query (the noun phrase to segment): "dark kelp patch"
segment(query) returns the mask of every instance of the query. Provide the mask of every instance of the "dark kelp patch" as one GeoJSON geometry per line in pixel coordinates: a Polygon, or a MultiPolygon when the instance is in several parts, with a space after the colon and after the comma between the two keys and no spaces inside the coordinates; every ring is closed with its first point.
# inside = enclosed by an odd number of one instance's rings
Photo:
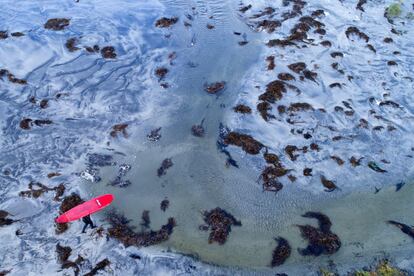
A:
{"type": "Polygon", "coordinates": [[[210,234],[208,240],[210,244],[216,242],[221,245],[225,243],[232,229],[232,226],[242,226],[241,222],[237,220],[234,216],[222,209],[218,207],[209,211],[205,211],[203,214],[203,218],[206,225],[200,226],[200,229],[210,230],[210,234]]]}
{"type": "MultiPolygon", "coordinates": [[[[83,203],[84,202],[78,194],[73,193],[70,195],[65,197],[62,202],[59,210],[61,215],[62,214],[78,205],[83,203]]],[[[69,227],[68,223],[64,223],[62,224],[55,224],[56,228],[55,230],[56,234],[60,234],[66,231],[69,227]]]]}
{"type": "Polygon", "coordinates": [[[167,224],[163,225],[160,230],[154,231],[153,230],[141,232],[135,232],[133,227],[129,225],[129,221],[123,216],[115,213],[111,213],[108,218],[111,226],[108,230],[108,235],[109,237],[117,239],[127,247],[132,246],[143,246],[145,247],[157,244],[162,242],[168,240],[173,231],[173,229],[176,225],[176,222],[174,218],[169,218],[167,224]]]}
{"type": "Polygon", "coordinates": [[[268,63],[267,70],[273,70],[275,67],[275,56],[268,56],[266,59],[266,60],[268,63]]]}
{"type": "Polygon", "coordinates": [[[96,275],[99,271],[103,270],[108,266],[110,265],[110,261],[106,258],[105,259],[97,263],[93,269],[89,272],[84,275],[85,276],[92,276],[96,275]]]}
{"type": "Polygon", "coordinates": [[[159,28],[166,28],[171,26],[177,23],[178,21],[178,17],[174,17],[170,18],[162,17],[156,21],[155,26],[159,28]]]}
{"type": "Polygon", "coordinates": [[[245,105],[241,104],[238,105],[233,108],[233,109],[235,112],[245,114],[250,114],[252,112],[251,108],[245,105]]]}
{"type": "Polygon", "coordinates": [[[171,158],[167,158],[163,160],[160,167],[158,168],[157,173],[158,177],[160,177],[164,175],[166,175],[166,171],[173,166],[173,163],[171,158]]]}
{"type": "Polygon", "coordinates": [[[301,255],[311,255],[318,256],[322,254],[329,255],[336,253],[341,247],[341,242],[339,238],[336,234],[332,233],[330,229],[332,224],[329,218],[325,215],[321,213],[315,212],[308,212],[301,216],[308,218],[314,218],[318,220],[319,226],[318,228],[308,225],[298,225],[301,233],[302,237],[309,241],[309,245],[304,249],[297,249],[301,255]]]}
{"type": "Polygon", "coordinates": [[[62,183],[57,186],[53,188],[50,188],[41,183],[31,181],[28,185],[28,189],[30,190],[24,191],[19,192],[19,196],[24,197],[34,198],[38,198],[45,193],[49,192],[50,191],[55,191],[56,193],[54,200],[59,201],[65,190],[65,186],[62,183]],[[38,189],[34,188],[38,186],[38,189]]]}
{"type": "Polygon", "coordinates": [[[268,121],[269,119],[276,118],[268,112],[272,110],[271,104],[267,102],[260,102],[257,106],[257,110],[260,114],[262,118],[266,121],[268,121]]]}
{"type": "Polygon", "coordinates": [[[71,38],[70,38],[66,41],[65,46],[67,48],[69,52],[74,52],[80,49],[80,48],[76,46],[78,43],[78,39],[75,37],[71,38]]]}
{"type": "Polygon", "coordinates": [[[108,59],[114,59],[118,56],[117,55],[115,51],[115,48],[112,46],[106,46],[101,49],[101,54],[103,58],[108,59]]]}
{"type": "Polygon", "coordinates": [[[0,227],[10,225],[15,222],[17,221],[15,220],[14,220],[10,218],[7,217],[10,216],[10,213],[4,210],[0,210],[0,227]]]}
{"type": "Polygon", "coordinates": [[[286,260],[290,257],[291,253],[291,247],[288,241],[282,237],[278,237],[274,240],[278,243],[276,247],[273,251],[272,256],[271,267],[275,267],[284,264],[286,260]]]}
{"type": "Polygon", "coordinates": [[[335,183],[333,181],[326,179],[326,177],[322,175],[320,178],[322,185],[327,189],[324,191],[331,192],[337,189],[337,187],[335,183]]]}
{"type": "Polygon", "coordinates": [[[397,227],[404,233],[408,235],[412,238],[414,239],[414,227],[398,222],[391,220],[389,220],[388,223],[397,227]]]}
{"type": "Polygon", "coordinates": [[[168,198],[165,198],[165,199],[161,201],[160,205],[160,209],[164,212],[167,210],[170,204],[170,200],[169,202],[168,198]]]}
{"type": "Polygon", "coordinates": [[[114,138],[118,136],[119,133],[122,133],[125,138],[129,137],[128,136],[128,132],[127,134],[126,129],[128,126],[128,124],[124,123],[122,124],[117,124],[112,127],[112,131],[110,132],[110,136],[114,137],[114,138]]]}
{"type": "Polygon", "coordinates": [[[53,19],[49,19],[44,25],[44,28],[56,31],[62,30],[66,28],[70,23],[70,19],[64,18],[51,18],[53,19]]]}
{"type": "Polygon", "coordinates": [[[156,128],[152,130],[151,131],[147,136],[148,140],[154,142],[158,141],[161,137],[161,136],[160,132],[162,128],[160,127],[158,128],[156,128]]]}
{"type": "Polygon", "coordinates": [[[27,82],[26,80],[17,78],[17,77],[8,70],[6,69],[0,69],[0,79],[3,79],[4,76],[7,76],[7,79],[12,83],[23,85],[27,84],[27,82]]]}
{"type": "Polygon", "coordinates": [[[160,80],[164,79],[164,78],[167,74],[170,71],[167,68],[163,67],[158,67],[157,69],[156,67],[155,74],[159,79],[160,80]]]}
{"type": "Polygon", "coordinates": [[[259,142],[252,137],[252,136],[235,132],[231,132],[225,137],[224,142],[227,145],[234,145],[240,147],[247,153],[254,155],[259,154],[260,150],[265,146],[259,142]]]}
{"type": "Polygon", "coordinates": [[[219,82],[217,82],[209,84],[205,84],[204,87],[204,89],[207,93],[212,94],[216,94],[221,91],[225,88],[225,82],[223,81],[219,82]]]}
{"type": "Polygon", "coordinates": [[[348,39],[350,39],[351,35],[354,35],[365,41],[367,43],[369,40],[369,36],[362,32],[356,27],[352,26],[353,27],[348,27],[348,28],[345,33],[348,39]]]}

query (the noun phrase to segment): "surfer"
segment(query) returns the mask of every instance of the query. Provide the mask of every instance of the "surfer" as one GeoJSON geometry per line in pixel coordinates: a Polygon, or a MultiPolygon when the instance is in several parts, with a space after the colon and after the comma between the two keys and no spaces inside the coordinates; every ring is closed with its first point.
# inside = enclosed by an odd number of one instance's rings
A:
{"type": "Polygon", "coordinates": [[[90,215],[87,215],[82,218],[83,223],[84,221],[84,226],[82,232],[83,233],[85,233],[85,231],[89,224],[91,227],[91,229],[93,229],[97,227],[94,225],[92,220],[91,219],[90,215]]]}

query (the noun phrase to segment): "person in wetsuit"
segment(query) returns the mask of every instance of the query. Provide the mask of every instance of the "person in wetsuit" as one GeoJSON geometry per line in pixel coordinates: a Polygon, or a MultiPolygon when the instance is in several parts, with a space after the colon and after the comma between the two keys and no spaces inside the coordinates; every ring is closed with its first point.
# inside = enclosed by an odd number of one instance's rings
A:
{"type": "Polygon", "coordinates": [[[88,215],[82,218],[83,223],[84,221],[84,226],[82,232],[83,233],[85,233],[85,231],[89,224],[91,227],[91,229],[93,229],[97,227],[94,225],[92,220],[91,219],[90,215],[88,215]]]}

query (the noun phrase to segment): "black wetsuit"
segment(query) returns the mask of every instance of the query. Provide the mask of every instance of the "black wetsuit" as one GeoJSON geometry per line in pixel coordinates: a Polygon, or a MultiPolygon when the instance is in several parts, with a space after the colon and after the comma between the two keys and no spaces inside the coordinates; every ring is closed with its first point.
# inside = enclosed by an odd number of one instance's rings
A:
{"type": "Polygon", "coordinates": [[[96,227],[93,223],[93,222],[90,217],[90,215],[83,217],[82,220],[84,223],[85,224],[83,228],[82,233],[85,233],[85,231],[88,226],[89,225],[90,225],[92,229],[96,227]]]}

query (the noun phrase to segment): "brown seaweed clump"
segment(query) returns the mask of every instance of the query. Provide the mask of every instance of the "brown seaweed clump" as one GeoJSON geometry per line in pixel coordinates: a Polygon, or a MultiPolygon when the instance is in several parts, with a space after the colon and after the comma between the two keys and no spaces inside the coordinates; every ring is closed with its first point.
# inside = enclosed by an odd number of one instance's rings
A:
{"type": "Polygon", "coordinates": [[[292,113],[303,111],[313,111],[314,109],[311,104],[306,103],[302,103],[298,102],[299,103],[293,103],[289,106],[287,110],[291,113],[292,113]]]}
{"type": "Polygon", "coordinates": [[[345,163],[340,157],[336,156],[330,156],[332,160],[333,159],[339,166],[341,166],[345,163]]]}
{"type": "Polygon", "coordinates": [[[27,82],[26,80],[17,78],[17,77],[6,69],[0,69],[0,79],[1,79],[5,76],[7,76],[8,80],[12,83],[23,85],[27,84],[27,82]]]}
{"type": "MultiPolygon", "coordinates": [[[[62,202],[59,210],[61,215],[62,214],[71,209],[84,202],[80,197],[78,194],[73,193],[70,195],[65,197],[62,202]]],[[[62,223],[60,224],[56,224],[56,234],[60,234],[66,231],[69,227],[68,223],[62,223]]]]}
{"type": "Polygon", "coordinates": [[[272,256],[271,267],[279,266],[283,264],[290,257],[291,253],[291,247],[287,240],[281,237],[277,237],[279,238],[275,238],[275,240],[278,244],[276,248],[273,251],[272,256]]]}
{"type": "Polygon", "coordinates": [[[253,7],[252,6],[251,4],[248,5],[244,6],[239,9],[240,12],[244,13],[253,7]]]}
{"type": "Polygon", "coordinates": [[[75,38],[70,38],[66,41],[65,46],[68,50],[70,52],[74,52],[80,49],[80,48],[76,46],[78,42],[78,39],[74,37],[75,38]]]}
{"type": "Polygon", "coordinates": [[[269,114],[269,111],[272,110],[270,103],[266,102],[261,102],[257,105],[257,109],[264,120],[267,121],[272,118],[276,118],[273,115],[269,114]]]}
{"type": "Polygon", "coordinates": [[[369,40],[369,36],[362,32],[356,27],[352,26],[353,27],[348,27],[348,28],[345,33],[348,39],[350,39],[350,36],[353,34],[359,37],[361,39],[366,41],[364,42],[368,42],[369,40]]]}
{"type": "Polygon", "coordinates": [[[223,81],[219,82],[217,82],[209,84],[205,84],[204,89],[204,90],[210,94],[215,94],[221,91],[225,88],[225,82],[223,81]]]}
{"type": "Polygon", "coordinates": [[[388,223],[397,227],[404,233],[408,235],[412,238],[414,239],[414,227],[398,222],[391,220],[389,220],[388,223]]]}
{"type": "Polygon", "coordinates": [[[218,244],[223,245],[227,240],[227,238],[232,229],[231,230],[232,226],[242,226],[241,222],[237,220],[234,216],[222,209],[218,207],[209,211],[205,211],[203,214],[203,218],[206,225],[199,227],[207,230],[210,229],[211,231],[209,237],[209,243],[217,242],[218,244]]]}
{"type": "Polygon", "coordinates": [[[21,191],[18,195],[22,197],[37,198],[46,193],[50,191],[55,191],[56,193],[54,200],[59,201],[65,190],[65,187],[62,183],[57,186],[53,188],[50,188],[41,183],[31,181],[28,185],[29,190],[25,191],[21,191]],[[35,186],[39,187],[37,188],[39,189],[35,189],[35,186]]]}
{"type": "Polygon", "coordinates": [[[224,139],[224,144],[229,145],[234,145],[240,147],[247,153],[254,155],[259,154],[260,150],[265,146],[259,142],[252,137],[252,136],[235,132],[230,132],[224,139]]]}
{"type": "Polygon", "coordinates": [[[20,127],[21,128],[27,130],[32,129],[30,128],[34,125],[39,126],[47,125],[48,124],[52,124],[52,121],[47,119],[39,119],[33,120],[29,118],[25,118],[24,120],[23,118],[19,125],[20,127]]]}
{"type": "Polygon", "coordinates": [[[288,66],[289,69],[296,73],[299,73],[303,71],[307,68],[306,64],[303,62],[296,62],[298,63],[293,63],[289,65],[288,66]]]}
{"type": "Polygon", "coordinates": [[[173,166],[173,163],[171,158],[167,158],[165,159],[164,159],[160,167],[158,168],[157,173],[158,177],[160,177],[164,175],[166,175],[166,171],[173,166]]]}
{"type": "Polygon", "coordinates": [[[358,9],[364,12],[365,12],[364,7],[363,9],[363,5],[367,3],[367,0],[359,0],[357,4],[356,9],[358,9]]]}
{"type": "Polygon", "coordinates": [[[321,182],[325,188],[326,188],[328,189],[324,191],[331,192],[338,188],[337,187],[335,183],[333,181],[326,179],[326,177],[322,175],[320,178],[321,180],[321,182]]]}
{"type": "Polygon", "coordinates": [[[288,81],[295,80],[295,77],[289,73],[279,73],[278,76],[279,79],[283,81],[288,81]]]}
{"type": "Polygon", "coordinates": [[[198,137],[203,137],[205,134],[204,126],[196,124],[198,125],[193,125],[191,129],[191,132],[193,136],[198,137]]]}
{"type": "Polygon", "coordinates": [[[61,246],[59,242],[56,246],[56,252],[58,261],[61,265],[62,270],[63,269],[67,269],[71,267],[74,269],[74,274],[75,276],[79,275],[80,269],[79,267],[84,260],[84,258],[79,255],[75,261],[70,261],[69,258],[71,254],[72,250],[70,247],[61,246]]]}
{"type": "Polygon", "coordinates": [[[329,218],[325,215],[321,213],[317,212],[308,212],[301,216],[308,218],[314,218],[318,220],[319,226],[318,228],[308,225],[298,225],[301,233],[302,237],[308,240],[309,244],[305,249],[297,249],[301,255],[309,255],[320,256],[321,254],[330,255],[335,253],[339,250],[341,246],[341,242],[338,236],[330,231],[332,224],[329,218]]]}
{"type": "Polygon", "coordinates": [[[21,37],[25,35],[24,33],[20,32],[15,32],[11,33],[11,36],[16,37],[21,37]]]}
{"type": "Polygon", "coordinates": [[[16,221],[7,217],[11,214],[10,213],[4,210],[0,210],[0,227],[10,225],[16,221]]]}
{"type": "Polygon", "coordinates": [[[164,79],[164,78],[167,74],[169,71],[167,68],[164,67],[160,67],[156,69],[155,72],[156,75],[160,80],[164,79]]]}
{"type": "Polygon", "coordinates": [[[3,40],[8,38],[8,32],[6,31],[0,31],[0,39],[3,40]]]}
{"type": "Polygon", "coordinates": [[[170,202],[167,197],[166,199],[165,197],[165,199],[161,201],[160,205],[160,209],[164,212],[168,209],[170,202]]]}
{"type": "Polygon", "coordinates": [[[174,218],[169,218],[167,224],[163,225],[160,230],[154,231],[153,230],[141,232],[135,232],[133,227],[129,226],[129,222],[124,216],[114,213],[110,214],[108,219],[111,225],[111,226],[108,230],[108,236],[117,239],[127,247],[132,245],[145,247],[161,243],[162,242],[168,240],[173,231],[173,229],[176,225],[176,222],[174,218]]]}
{"type": "Polygon", "coordinates": [[[252,110],[251,109],[251,108],[245,105],[241,104],[238,105],[233,108],[233,109],[235,112],[245,114],[250,114],[252,110]]]}
{"type": "Polygon", "coordinates": [[[115,59],[117,55],[115,51],[115,48],[112,46],[106,46],[101,49],[101,54],[103,58],[108,59],[115,59]]]}
{"type": "Polygon", "coordinates": [[[44,24],[44,28],[47,29],[58,31],[58,30],[62,30],[68,26],[69,26],[70,22],[70,19],[62,18],[53,18],[51,19],[50,19],[44,24]]]}
{"type": "Polygon", "coordinates": [[[275,67],[275,56],[268,56],[266,59],[266,60],[268,63],[267,70],[273,70],[275,67]]]}
{"type": "Polygon", "coordinates": [[[267,84],[265,93],[264,93],[259,96],[259,100],[264,101],[271,103],[274,103],[279,100],[283,98],[283,93],[287,92],[284,82],[280,80],[276,80],[267,84]]]}
{"type": "Polygon", "coordinates": [[[277,20],[262,20],[257,23],[257,28],[260,30],[266,30],[269,34],[274,32],[277,28],[281,26],[281,22],[277,20]]]}
{"type": "Polygon", "coordinates": [[[261,178],[263,181],[263,190],[266,191],[274,192],[276,193],[283,189],[283,184],[278,181],[278,177],[281,177],[285,175],[290,171],[286,169],[280,164],[276,165],[278,166],[268,166],[263,170],[261,174],[261,178]]]}
{"type": "Polygon", "coordinates": [[[177,23],[178,21],[178,17],[174,17],[170,18],[162,17],[156,21],[155,26],[159,28],[166,28],[171,26],[177,23]]]}
{"type": "Polygon", "coordinates": [[[103,270],[108,266],[110,265],[110,261],[106,258],[105,259],[97,263],[93,269],[89,272],[84,275],[85,276],[93,276],[97,274],[99,270],[100,271],[103,270]]]}
{"type": "Polygon", "coordinates": [[[128,132],[127,134],[126,129],[128,126],[129,125],[125,123],[123,124],[117,124],[112,127],[112,131],[110,132],[110,136],[114,137],[114,138],[118,136],[118,133],[122,133],[125,138],[129,137],[128,136],[128,132]]]}

